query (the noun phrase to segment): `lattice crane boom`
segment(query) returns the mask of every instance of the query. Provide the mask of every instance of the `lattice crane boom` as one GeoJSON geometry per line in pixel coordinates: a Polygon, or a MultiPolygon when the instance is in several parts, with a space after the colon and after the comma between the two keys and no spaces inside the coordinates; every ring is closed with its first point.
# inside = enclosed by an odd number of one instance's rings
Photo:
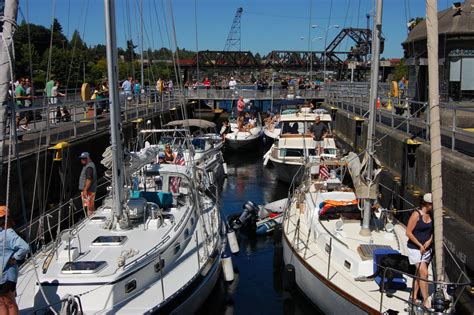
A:
{"type": "Polygon", "coordinates": [[[224,51],[241,51],[241,17],[243,10],[242,6],[241,8],[240,6],[237,10],[229,33],[227,39],[224,49],[224,51]]]}

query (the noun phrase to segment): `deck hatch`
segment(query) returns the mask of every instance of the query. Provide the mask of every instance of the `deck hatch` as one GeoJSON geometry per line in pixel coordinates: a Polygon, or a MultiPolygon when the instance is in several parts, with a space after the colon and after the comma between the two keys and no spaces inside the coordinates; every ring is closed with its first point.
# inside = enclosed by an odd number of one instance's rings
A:
{"type": "Polygon", "coordinates": [[[107,265],[106,261],[79,261],[75,262],[66,262],[61,271],[61,272],[65,274],[91,274],[96,273],[102,269],[107,265]]]}
{"type": "Polygon", "coordinates": [[[111,236],[99,236],[95,239],[92,241],[92,245],[95,246],[119,246],[126,242],[128,238],[127,237],[127,236],[109,235],[111,236]]]}

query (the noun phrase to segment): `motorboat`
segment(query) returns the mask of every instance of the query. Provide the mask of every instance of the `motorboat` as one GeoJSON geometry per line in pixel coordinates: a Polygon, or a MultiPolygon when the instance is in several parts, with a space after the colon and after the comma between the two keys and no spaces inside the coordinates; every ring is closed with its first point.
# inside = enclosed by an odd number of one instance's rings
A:
{"type": "Polygon", "coordinates": [[[261,141],[262,134],[263,130],[261,125],[257,118],[255,125],[248,129],[243,130],[241,127],[240,131],[236,120],[232,119],[230,122],[231,132],[224,135],[226,147],[232,150],[251,150],[257,148],[261,141]]]}
{"type": "Polygon", "coordinates": [[[331,115],[323,111],[313,112],[308,108],[304,107],[289,113],[281,114],[280,121],[281,128],[275,129],[274,133],[278,133],[278,138],[269,149],[264,156],[264,166],[269,162],[274,166],[276,176],[278,180],[289,183],[299,184],[303,176],[304,164],[310,159],[314,159],[318,156],[333,158],[337,155],[337,150],[335,140],[329,136],[323,139],[322,152],[315,152],[316,144],[311,133],[307,133],[310,127],[318,116],[322,123],[328,124],[330,130],[331,115]]]}

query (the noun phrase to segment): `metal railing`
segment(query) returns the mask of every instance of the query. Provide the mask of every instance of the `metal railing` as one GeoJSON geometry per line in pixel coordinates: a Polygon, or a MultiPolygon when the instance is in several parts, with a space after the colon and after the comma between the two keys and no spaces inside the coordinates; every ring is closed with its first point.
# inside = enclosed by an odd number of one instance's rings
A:
{"type": "MultiPolygon", "coordinates": [[[[415,101],[409,99],[396,97],[380,96],[380,107],[377,111],[377,122],[381,123],[428,141],[430,140],[429,126],[430,122],[429,116],[428,103],[415,101]]],[[[440,107],[444,112],[447,117],[451,116],[451,122],[441,124],[441,131],[443,138],[442,142],[443,146],[470,156],[474,156],[474,133],[464,130],[458,126],[458,117],[464,113],[474,114],[474,104],[470,106],[460,106],[459,104],[447,103],[440,103],[440,107]]],[[[368,92],[363,89],[364,85],[360,84],[352,86],[336,84],[332,84],[327,87],[326,103],[332,106],[343,109],[354,114],[364,117],[368,117],[368,92]]]]}
{"type": "MultiPolygon", "coordinates": [[[[25,135],[34,135],[46,138],[46,145],[51,144],[51,138],[54,134],[67,133],[69,137],[74,138],[87,133],[108,129],[109,127],[108,118],[109,100],[107,98],[83,101],[79,99],[61,101],[61,98],[52,98],[42,97],[33,99],[31,106],[10,108],[9,113],[10,118],[8,124],[8,128],[17,128],[16,134],[19,139],[23,139],[25,135]],[[18,126],[16,122],[17,117],[21,119],[18,126]]],[[[149,93],[135,96],[121,95],[120,102],[122,122],[125,123],[138,118],[167,111],[177,105],[180,101],[179,95],[149,93]]]]}

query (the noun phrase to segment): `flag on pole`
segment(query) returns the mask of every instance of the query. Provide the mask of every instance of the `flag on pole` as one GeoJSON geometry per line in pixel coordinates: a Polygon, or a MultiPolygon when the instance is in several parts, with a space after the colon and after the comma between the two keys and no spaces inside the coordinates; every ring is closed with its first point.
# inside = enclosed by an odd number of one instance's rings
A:
{"type": "MultiPolygon", "coordinates": [[[[177,193],[179,189],[181,177],[171,177],[170,182],[170,191],[173,193],[177,193]]],[[[178,165],[183,166],[185,165],[185,161],[183,152],[180,148],[178,151],[178,153],[175,159],[174,164],[178,165]]]]}
{"type": "Polygon", "coordinates": [[[329,179],[329,171],[327,166],[323,164],[324,165],[320,165],[319,174],[319,179],[321,180],[325,180],[329,179]]]}

